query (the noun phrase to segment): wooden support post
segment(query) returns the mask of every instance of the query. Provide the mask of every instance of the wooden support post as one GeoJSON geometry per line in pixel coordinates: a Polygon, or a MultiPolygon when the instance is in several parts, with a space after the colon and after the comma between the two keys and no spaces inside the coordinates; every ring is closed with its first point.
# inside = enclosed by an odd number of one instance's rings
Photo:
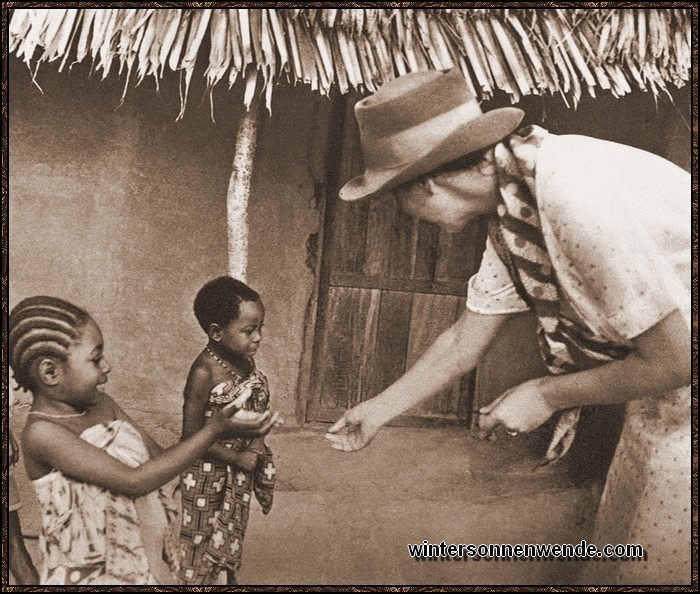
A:
{"type": "Polygon", "coordinates": [[[257,138],[258,117],[260,98],[255,98],[252,102],[250,107],[241,119],[238,129],[231,176],[227,193],[227,224],[228,246],[228,274],[245,282],[248,262],[248,226],[247,215],[257,138]]]}

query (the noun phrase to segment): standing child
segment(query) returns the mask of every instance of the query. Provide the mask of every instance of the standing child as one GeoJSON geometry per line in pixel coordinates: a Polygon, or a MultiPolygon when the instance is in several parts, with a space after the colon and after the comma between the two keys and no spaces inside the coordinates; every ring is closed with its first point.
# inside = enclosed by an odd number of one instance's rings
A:
{"type": "Polygon", "coordinates": [[[101,329],[85,310],[57,298],[39,296],[22,301],[12,311],[9,322],[10,363],[18,386],[33,393],[33,401],[22,435],[22,446],[27,473],[35,488],[42,512],[39,546],[43,556],[39,582],[46,585],[136,585],[173,583],[177,555],[168,530],[177,510],[160,489],[222,437],[234,435],[260,436],[272,429],[277,416],[266,414],[237,420],[234,405],[213,415],[209,423],[189,439],[164,450],[101,389],[111,369],[105,358],[101,329]]]}
{"type": "MultiPolygon", "coordinates": [[[[181,578],[184,584],[210,584],[223,569],[227,572],[227,584],[236,584],[236,573],[241,566],[242,546],[249,515],[251,495],[255,495],[265,515],[271,510],[275,471],[271,451],[262,438],[223,440],[210,448],[204,457],[181,474],[182,512],[181,538],[181,578]]],[[[183,438],[187,438],[203,426],[207,417],[220,407],[237,399],[245,401],[244,409],[261,413],[270,409],[267,379],[256,367],[253,357],[260,344],[265,311],[259,294],[242,282],[227,275],[210,281],[201,288],[194,301],[194,314],[208,338],[208,343],[192,364],[184,391],[183,422],[183,438]]]]}

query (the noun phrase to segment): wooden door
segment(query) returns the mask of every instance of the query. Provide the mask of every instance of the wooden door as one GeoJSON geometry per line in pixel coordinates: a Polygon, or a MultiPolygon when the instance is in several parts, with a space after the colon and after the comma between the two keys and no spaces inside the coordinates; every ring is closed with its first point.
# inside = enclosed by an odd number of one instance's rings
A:
{"type": "MultiPolygon", "coordinates": [[[[362,170],[357,131],[352,110],[355,99],[349,100],[340,134],[334,138],[341,148],[330,167],[325,211],[317,303],[316,321],[306,414],[306,421],[336,421],[345,409],[374,396],[403,374],[438,335],[459,317],[464,307],[468,279],[478,268],[485,240],[485,226],[483,220],[476,220],[459,234],[449,235],[433,225],[417,221],[405,214],[391,195],[358,203],[345,203],[338,198],[338,190],[345,181],[362,170]]],[[[473,399],[474,378],[470,374],[441,394],[420,405],[398,420],[397,424],[427,425],[469,421],[473,399]]]]}

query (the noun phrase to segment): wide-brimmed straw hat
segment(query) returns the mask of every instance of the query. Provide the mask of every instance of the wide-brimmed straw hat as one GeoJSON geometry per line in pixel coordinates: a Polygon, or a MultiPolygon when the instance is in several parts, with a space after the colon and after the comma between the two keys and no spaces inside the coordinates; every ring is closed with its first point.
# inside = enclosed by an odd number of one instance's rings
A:
{"type": "Polygon", "coordinates": [[[347,201],[359,200],[406,182],[458,158],[496,144],[516,129],[525,113],[517,108],[509,107],[483,112],[476,98],[472,96],[461,72],[455,68],[446,72],[430,71],[411,73],[392,80],[380,87],[377,92],[359,101],[355,107],[365,169],[364,173],[353,178],[340,189],[340,197],[347,201]]]}

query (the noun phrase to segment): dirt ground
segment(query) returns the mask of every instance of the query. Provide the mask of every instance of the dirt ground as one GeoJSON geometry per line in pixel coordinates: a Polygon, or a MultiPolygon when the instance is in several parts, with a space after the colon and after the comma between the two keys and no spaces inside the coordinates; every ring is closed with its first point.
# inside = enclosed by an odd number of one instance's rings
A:
{"type": "MultiPolygon", "coordinates": [[[[238,583],[255,585],[571,585],[582,564],[578,561],[528,560],[416,560],[409,555],[407,544],[434,543],[458,544],[579,543],[589,532],[601,484],[598,470],[593,472],[584,456],[575,452],[556,466],[535,471],[549,435],[544,430],[529,436],[510,437],[502,435],[495,441],[475,439],[466,428],[384,428],[370,447],[350,455],[332,450],[324,438],[325,424],[302,427],[287,427],[267,438],[277,457],[278,480],[272,512],[263,516],[257,503],[253,503],[238,583]]],[[[37,561],[38,509],[31,485],[20,468],[17,479],[26,504],[20,511],[29,549],[37,561]]]]}

